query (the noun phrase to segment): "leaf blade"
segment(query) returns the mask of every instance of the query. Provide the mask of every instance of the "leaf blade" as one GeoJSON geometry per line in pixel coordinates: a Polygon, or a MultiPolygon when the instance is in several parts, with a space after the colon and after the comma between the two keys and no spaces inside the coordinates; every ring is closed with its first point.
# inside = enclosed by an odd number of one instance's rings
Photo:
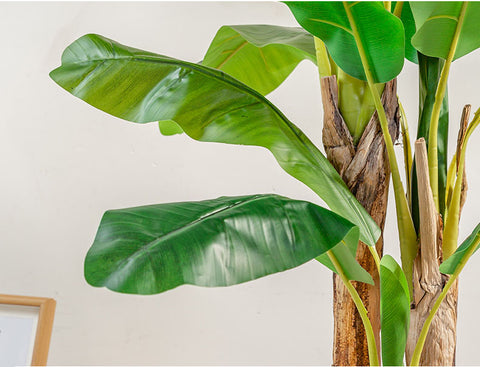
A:
{"type": "Polygon", "coordinates": [[[403,358],[406,346],[409,326],[410,308],[410,301],[409,290],[406,278],[401,268],[391,256],[386,255],[381,258],[380,268],[381,315],[382,363],[387,366],[403,366],[403,358]]]}
{"type": "MultiPolygon", "coordinates": [[[[462,6],[462,2],[426,2],[410,2],[417,29],[416,33],[412,38],[412,45],[423,54],[433,57],[447,58],[453,40],[462,6]]],[[[467,8],[453,59],[453,61],[471,52],[480,47],[480,36],[478,30],[478,23],[480,20],[480,4],[477,2],[468,2],[467,8]]]]}
{"type": "Polygon", "coordinates": [[[295,27],[285,27],[269,25],[233,25],[221,27],[217,32],[205,55],[202,65],[215,68],[221,70],[244,83],[261,94],[266,95],[278,87],[290,74],[301,61],[308,60],[315,63],[316,59],[313,37],[301,28],[295,27]]]}
{"type": "Polygon", "coordinates": [[[468,258],[471,252],[471,251],[476,252],[480,246],[478,243],[478,239],[480,235],[480,224],[475,227],[475,228],[472,232],[457,249],[453,254],[440,265],[440,272],[444,274],[454,274],[464,263],[468,258]]]}
{"type": "Polygon", "coordinates": [[[368,245],[374,245],[380,234],[379,228],[350,192],[339,175],[315,145],[270,102],[257,92],[237,80],[218,70],[125,46],[98,35],[86,35],[77,40],[65,50],[60,67],[51,72],[51,77],[66,90],[90,104],[110,114],[133,122],[144,123],[162,120],[174,120],[191,138],[201,141],[260,146],[269,149],[285,171],[307,185],[323,199],[331,209],[360,227],[361,240],[368,245]]]}
{"type": "Polygon", "coordinates": [[[94,242],[85,259],[85,277],[92,286],[103,286],[115,291],[138,294],[156,294],[184,284],[192,284],[202,286],[225,286],[237,284],[298,266],[331,249],[356,227],[345,219],[323,208],[307,202],[288,199],[275,195],[255,195],[240,197],[225,197],[197,202],[171,203],[108,211],[103,217],[94,242]]]}
{"type": "MultiPolygon", "coordinates": [[[[404,29],[401,21],[392,14],[384,9],[383,5],[378,2],[346,2],[344,6],[349,6],[362,39],[362,43],[368,56],[369,64],[375,83],[381,83],[386,82],[396,77],[400,72],[403,66],[405,49],[404,42],[404,29]]],[[[291,2],[286,3],[301,26],[325,43],[332,58],[339,67],[350,75],[358,79],[366,80],[359,53],[347,15],[342,2],[291,2]]]]}

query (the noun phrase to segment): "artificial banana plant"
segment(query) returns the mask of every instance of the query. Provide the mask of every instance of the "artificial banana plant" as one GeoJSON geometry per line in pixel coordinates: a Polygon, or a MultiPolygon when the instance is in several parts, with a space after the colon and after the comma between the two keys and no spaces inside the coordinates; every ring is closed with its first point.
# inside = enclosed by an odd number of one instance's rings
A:
{"type": "Polygon", "coordinates": [[[204,201],[161,204],[106,212],[85,262],[85,277],[91,285],[131,294],[156,294],[187,283],[203,286],[228,286],[289,269],[314,259],[334,271],[334,301],[335,329],[333,355],[335,365],[403,365],[455,365],[457,277],[480,243],[480,226],[458,247],[458,227],[467,186],[465,172],[466,145],[480,121],[480,111],[470,120],[470,107],[466,105],[460,126],[455,153],[447,163],[448,112],[447,81],[453,61],[480,47],[480,3],[470,2],[285,2],[301,27],[285,27],[274,25],[233,25],[220,28],[200,64],[136,49],[95,34],[84,35],[67,47],[62,56],[62,65],[50,73],[53,80],[70,93],[108,114],[136,123],[158,123],[163,135],[183,133],[198,141],[260,146],[269,150],[286,173],[301,181],[322,198],[330,209],[273,194],[218,198],[204,201]],[[323,142],[327,156],[265,96],[278,87],[303,59],[318,65],[324,112],[323,142]],[[405,57],[419,66],[419,119],[413,158],[406,118],[396,91],[396,77],[402,70],[405,57]],[[389,255],[383,256],[381,233],[384,225],[390,174],[394,192],[401,257],[401,266],[389,255]],[[393,150],[401,129],[405,160],[404,181],[393,150]]]}

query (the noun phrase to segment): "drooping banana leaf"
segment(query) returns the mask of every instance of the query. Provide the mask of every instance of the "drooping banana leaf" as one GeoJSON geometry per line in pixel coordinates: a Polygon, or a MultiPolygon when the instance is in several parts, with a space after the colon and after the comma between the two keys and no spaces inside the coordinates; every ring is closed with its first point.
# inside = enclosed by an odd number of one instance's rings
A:
{"type": "Polygon", "coordinates": [[[321,39],[327,46],[328,51],[337,65],[348,74],[358,79],[366,80],[365,74],[355,39],[357,36],[367,56],[367,62],[375,83],[381,83],[386,82],[396,77],[402,69],[404,61],[405,42],[402,21],[385,9],[382,2],[342,2],[326,1],[322,2],[312,1],[299,2],[286,2],[299,24],[313,35],[321,39]],[[346,10],[352,14],[350,20],[346,10]]]}
{"type": "Polygon", "coordinates": [[[382,359],[383,365],[388,366],[403,366],[403,358],[406,346],[409,326],[410,312],[410,301],[409,290],[406,278],[401,268],[391,256],[386,255],[382,257],[380,264],[380,291],[381,297],[380,301],[381,323],[382,359]]]}
{"type": "MultiPolygon", "coordinates": [[[[419,119],[417,131],[417,139],[424,137],[428,148],[430,121],[435,100],[435,96],[441,72],[445,61],[439,58],[429,57],[418,52],[419,68],[419,119]]],[[[448,159],[447,153],[448,145],[449,110],[448,103],[448,93],[446,92],[443,100],[439,119],[437,148],[438,152],[438,174],[439,202],[440,214],[444,215],[445,209],[445,194],[448,159]]],[[[415,164],[414,160],[412,172],[412,216],[416,229],[419,230],[419,216],[418,199],[417,180],[415,164]]]]}
{"type": "Polygon", "coordinates": [[[125,293],[144,294],[156,294],[184,284],[190,284],[209,287],[233,285],[292,268],[302,264],[331,249],[349,235],[353,235],[358,242],[358,228],[343,218],[328,210],[308,202],[293,200],[275,195],[255,195],[239,197],[224,197],[206,201],[163,204],[108,211],[103,216],[97,235],[85,261],[85,277],[91,285],[125,293]]]}
{"type": "MultiPolygon", "coordinates": [[[[412,43],[414,47],[424,55],[446,59],[450,50],[464,2],[455,2],[451,1],[439,2],[428,1],[416,2],[410,2],[411,9],[415,20],[417,31],[412,38],[412,43]]],[[[475,1],[465,3],[466,6],[461,30],[453,59],[453,61],[480,47],[480,33],[478,30],[478,25],[480,21],[480,3],[475,1]]]]}
{"type": "Polygon", "coordinates": [[[480,246],[479,244],[480,236],[480,223],[473,231],[457,249],[453,254],[440,265],[440,271],[445,274],[454,274],[459,268],[464,266],[466,262],[472,254],[476,252],[480,246]]]}
{"type": "Polygon", "coordinates": [[[295,68],[299,62],[306,59],[316,63],[315,49],[312,35],[301,28],[295,27],[285,27],[270,25],[234,25],[230,26],[224,26],[219,29],[201,64],[221,70],[239,80],[258,92],[265,95],[277,88],[295,68]]]}
{"type": "Polygon", "coordinates": [[[379,228],[350,192],[336,171],[312,142],[267,99],[241,82],[218,70],[125,46],[98,35],[86,35],[71,44],[62,54],[62,65],[50,73],[52,79],[69,92],[103,111],[126,120],[141,123],[173,119],[191,138],[202,141],[261,146],[270,150],[284,170],[307,185],[323,199],[332,210],[360,227],[360,240],[373,246],[380,234],[379,228]]]}

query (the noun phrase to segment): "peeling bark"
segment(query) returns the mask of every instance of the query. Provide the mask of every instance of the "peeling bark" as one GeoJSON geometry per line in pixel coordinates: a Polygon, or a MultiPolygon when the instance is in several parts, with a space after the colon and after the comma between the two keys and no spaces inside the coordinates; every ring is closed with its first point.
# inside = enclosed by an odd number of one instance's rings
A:
{"type": "MultiPolygon", "coordinates": [[[[420,218],[420,242],[419,251],[414,263],[413,276],[413,301],[411,307],[411,319],[406,351],[406,358],[408,365],[412,357],[415,346],[424,323],[427,318],[432,307],[450,277],[440,273],[439,266],[442,261],[442,219],[436,210],[430,186],[428,170],[428,160],[425,142],[422,137],[415,144],[415,154],[418,183],[418,191],[420,218]]],[[[455,365],[456,327],[457,314],[458,280],[452,286],[433,320],[428,333],[419,365],[443,366],[455,365]]]]}
{"type": "MultiPolygon", "coordinates": [[[[357,146],[354,146],[352,137],[338,109],[338,89],[335,76],[321,78],[322,98],[324,112],[323,143],[329,160],[340,174],[351,191],[365,208],[383,231],[387,205],[390,169],[383,136],[376,113],[372,116],[357,146]]],[[[333,284],[334,304],[334,332],[333,365],[344,366],[357,365],[362,366],[369,365],[368,350],[364,326],[349,294],[339,278],[334,274],[333,284]]],[[[368,312],[374,331],[379,352],[380,312],[380,301],[378,273],[373,259],[366,245],[359,242],[356,259],[373,277],[376,286],[353,282],[368,312]]],[[[386,84],[382,97],[382,102],[384,106],[389,124],[389,128],[393,141],[397,140],[399,132],[399,114],[395,79],[386,84]]],[[[383,238],[381,237],[375,246],[381,257],[383,251],[383,238]]]]}

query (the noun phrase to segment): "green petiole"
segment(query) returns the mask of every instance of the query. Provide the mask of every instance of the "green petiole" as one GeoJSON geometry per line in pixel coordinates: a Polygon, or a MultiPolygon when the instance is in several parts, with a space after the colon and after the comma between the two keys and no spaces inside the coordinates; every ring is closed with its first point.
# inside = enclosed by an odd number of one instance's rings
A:
{"type": "Polygon", "coordinates": [[[450,67],[454,57],[468,4],[468,2],[463,2],[460,12],[456,28],[449,51],[447,58],[441,72],[440,77],[435,96],[435,100],[430,121],[429,134],[428,156],[429,166],[429,173],[431,186],[434,200],[437,211],[439,211],[438,177],[438,128],[439,120],[443,99],[445,94],[450,67]]]}

